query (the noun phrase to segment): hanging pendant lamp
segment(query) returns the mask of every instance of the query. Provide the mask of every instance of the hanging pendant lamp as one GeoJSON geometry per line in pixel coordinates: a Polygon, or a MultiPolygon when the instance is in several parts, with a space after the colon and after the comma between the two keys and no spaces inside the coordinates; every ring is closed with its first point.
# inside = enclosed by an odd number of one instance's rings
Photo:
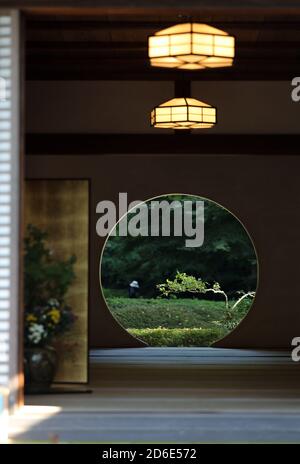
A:
{"type": "Polygon", "coordinates": [[[153,109],[151,113],[151,126],[156,128],[173,129],[177,130],[180,129],[207,129],[212,127],[217,123],[216,114],[216,108],[209,105],[196,99],[188,97],[180,97],[178,98],[174,98],[163,103],[153,109]]]}
{"type": "Polygon", "coordinates": [[[179,24],[160,31],[149,37],[148,42],[148,50],[151,66],[183,69],[184,70],[195,70],[209,68],[227,67],[232,65],[235,52],[235,38],[227,33],[223,31],[208,25],[200,23],[189,22],[179,24]]]}

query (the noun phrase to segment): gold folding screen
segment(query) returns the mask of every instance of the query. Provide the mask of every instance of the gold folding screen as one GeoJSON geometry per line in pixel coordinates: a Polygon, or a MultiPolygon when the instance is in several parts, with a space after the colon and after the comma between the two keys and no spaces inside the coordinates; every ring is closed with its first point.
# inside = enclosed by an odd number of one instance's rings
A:
{"type": "Polygon", "coordinates": [[[88,379],[88,257],[89,229],[88,225],[89,217],[89,184],[87,180],[27,180],[25,191],[25,225],[32,224],[48,232],[49,236],[49,243],[59,258],[65,259],[74,254],[77,259],[75,265],[76,279],[67,293],[66,302],[72,307],[77,319],[71,330],[60,337],[56,346],[59,356],[59,364],[55,382],[85,383],[88,379]]]}

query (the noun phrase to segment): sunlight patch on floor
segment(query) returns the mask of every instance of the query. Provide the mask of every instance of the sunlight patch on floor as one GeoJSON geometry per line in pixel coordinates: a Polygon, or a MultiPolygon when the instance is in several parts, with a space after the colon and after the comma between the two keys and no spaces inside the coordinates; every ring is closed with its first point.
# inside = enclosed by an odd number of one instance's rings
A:
{"type": "MultiPolygon", "coordinates": [[[[39,405],[37,406],[27,406],[25,405],[13,414],[10,419],[9,432],[9,436],[16,436],[21,435],[27,432],[36,427],[43,422],[46,421],[61,412],[62,407],[54,406],[39,405]]],[[[56,442],[56,434],[49,434],[49,442],[56,442]]]]}

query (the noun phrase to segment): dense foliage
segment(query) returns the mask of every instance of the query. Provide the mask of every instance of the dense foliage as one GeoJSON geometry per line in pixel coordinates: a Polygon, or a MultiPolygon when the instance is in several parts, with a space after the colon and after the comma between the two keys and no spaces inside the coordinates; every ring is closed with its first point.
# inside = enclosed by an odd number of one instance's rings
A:
{"type": "MultiPolygon", "coordinates": [[[[184,272],[211,283],[217,281],[227,293],[233,293],[242,289],[246,291],[256,289],[256,258],[252,243],[247,233],[239,221],[225,209],[210,201],[205,201],[205,236],[203,246],[196,248],[189,248],[185,246],[185,237],[160,237],[131,237],[110,236],[108,240],[103,254],[101,274],[103,286],[109,288],[126,289],[130,280],[138,280],[141,287],[141,295],[153,297],[158,294],[156,287],[158,283],[164,282],[168,278],[173,280],[177,271],[184,272]]],[[[159,199],[178,200],[189,199],[194,201],[200,199],[195,197],[172,196],[159,199]]]]}
{"type": "Polygon", "coordinates": [[[74,264],[76,260],[75,255],[66,260],[57,259],[47,244],[47,240],[48,236],[47,232],[40,229],[30,224],[27,228],[24,243],[25,250],[24,259],[24,286],[25,306],[28,308],[43,304],[51,298],[55,298],[62,302],[68,289],[75,277],[74,268],[74,264]]]}
{"type": "Polygon", "coordinates": [[[24,326],[25,334],[25,344],[28,346],[42,346],[48,344],[55,336],[64,332],[70,328],[75,319],[74,315],[70,307],[65,304],[64,298],[69,287],[75,278],[74,265],[76,259],[74,255],[65,261],[56,258],[52,251],[47,244],[47,233],[32,225],[28,225],[24,242],[24,286],[25,322],[24,326]]]}

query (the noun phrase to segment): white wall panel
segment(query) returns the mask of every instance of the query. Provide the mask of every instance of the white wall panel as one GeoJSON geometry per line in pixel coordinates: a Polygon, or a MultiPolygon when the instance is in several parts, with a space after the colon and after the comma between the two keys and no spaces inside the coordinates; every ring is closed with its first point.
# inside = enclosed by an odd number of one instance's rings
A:
{"type": "Polygon", "coordinates": [[[13,12],[4,13],[0,9],[0,387],[10,388],[12,392],[11,401],[15,403],[18,384],[18,307],[19,227],[19,113],[19,21],[18,14],[13,12]]]}

